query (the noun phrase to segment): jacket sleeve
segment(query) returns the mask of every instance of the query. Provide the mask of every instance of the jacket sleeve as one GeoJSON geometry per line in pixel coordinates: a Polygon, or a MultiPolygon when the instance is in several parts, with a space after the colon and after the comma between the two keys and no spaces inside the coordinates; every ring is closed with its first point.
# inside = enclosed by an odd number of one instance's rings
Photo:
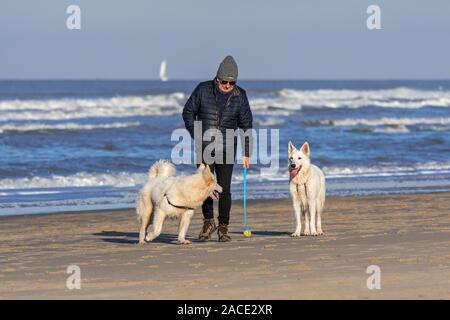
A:
{"type": "Polygon", "coordinates": [[[194,90],[189,98],[185,104],[183,109],[182,116],[185,124],[185,128],[187,129],[193,139],[194,137],[194,123],[197,117],[197,114],[200,107],[200,102],[201,94],[200,85],[198,85],[194,90]]]}
{"type": "MultiPolygon", "coordinates": [[[[243,130],[245,140],[244,145],[244,156],[250,157],[252,149],[253,138],[252,135],[253,119],[252,114],[246,93],[245,91],[242,91],[242,103],[239,110],[238,127],[243,130]]],[[[241,138],[241,143],[243,141],[241,138]]]]}

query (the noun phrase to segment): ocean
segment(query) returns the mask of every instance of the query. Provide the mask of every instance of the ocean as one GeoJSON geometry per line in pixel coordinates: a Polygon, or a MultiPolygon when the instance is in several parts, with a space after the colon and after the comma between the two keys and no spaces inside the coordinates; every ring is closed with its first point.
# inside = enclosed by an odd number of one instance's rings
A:
{"type": "MultiPolygon", "coordinates": [[[[170,140],[173,130],[184,127],[181,115],[182,107],[198,81],[62,81],[0,81],[0,215],[34,214],[65,211],[122,208],[132,208],[138,191],[145,181],[150,164],[159,159],[170,159],[172,149],[177,142],[170,140]]],[[[450,185],[450,80],[420,81],[306,81],[242,81],[238,82],[247,92],[253,113],[255,128],[279,129],[279,171],[261,176],[260,171],[268,165],[253,163],[248,173],[248,199],[288,198],[287,143],[291,139],[298,148],[305,141],[310,142],[312,162],[322,168],[327,178],[327,195],[361,195],[449,191],[450,185]]],[[[242,199],[242,165],[235,165],[232,185],[233,199],[242,199]]],[[[196,165],[182,164],[176,169],[182,174],[194,172],[196,165]]]]}

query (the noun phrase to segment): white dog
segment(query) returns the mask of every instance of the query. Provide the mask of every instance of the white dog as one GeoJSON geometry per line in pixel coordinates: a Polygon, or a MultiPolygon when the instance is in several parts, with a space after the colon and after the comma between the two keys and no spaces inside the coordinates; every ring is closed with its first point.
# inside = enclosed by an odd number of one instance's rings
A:
{"type": "Polygon", "coordinates": [[[175,177],[176,170],[173,164],[164,160],[159,160],[150,168],[149,172],[148,181],[140,191],[137,201],[137,210],[138,219],[141,223],[139,238],[139,243],[144,245],[145,241],[151,241],[160,235],[163,223],[166,217],[173,217],[180,218],[178,241],[181,244],[188,244],[191,242],[186,240],[185,236],[195,209],[200,206],[209,197],[216,199],[218,198],[218,193],[222,192],[222,188],[217,184],[215,176],[211,172],[209,166],[201,164],[195,174],[183,177],[175,177]],[[147,229],[153,217],[153,221],[151,231],[146,235],[147,229]]]}
{"type": "Polygon", "coordinates": [[[301,235],[311,235],[315,236],[323,234],[321,219],[321,215],[323,210],[325,199],[325,177],[321,169],[310,163],[310,147],[306,141],[298,151],[289,140],[288,149],[288,158],[290,177],[290,191],[292,198],[296,221],[296,231],[290,236],[297,237],[301,235]],[[305,218],[305,228],[304,233],[301,233],[301,218],[302,214],[305,218]],[[316,215],[317,217],[317,229],[316,226],[316,215]]]}

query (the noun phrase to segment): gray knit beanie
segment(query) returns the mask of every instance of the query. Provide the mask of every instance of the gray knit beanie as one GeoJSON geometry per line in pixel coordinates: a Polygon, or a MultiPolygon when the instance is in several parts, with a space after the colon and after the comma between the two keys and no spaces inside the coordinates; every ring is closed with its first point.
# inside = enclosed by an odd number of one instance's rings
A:
{"type": "Polygon", "coordinates": [[[231,55],[229,55],[224,58],[222,62],[221,62],[216,75],[219,80],[232,81],[237,81],[238,75],[238,68],[236,63],[234,59],[231,55]]]}

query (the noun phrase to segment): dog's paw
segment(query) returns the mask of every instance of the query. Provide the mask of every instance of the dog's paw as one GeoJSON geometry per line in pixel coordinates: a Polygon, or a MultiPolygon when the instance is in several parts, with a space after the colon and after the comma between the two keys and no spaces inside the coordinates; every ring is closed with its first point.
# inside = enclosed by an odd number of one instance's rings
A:
{"type": "Polygon", "coordinates": [[[140,241],[136,244],[140,245],[144,245],[148,242],[144,241],[140,241]]]}
{"type": "Polygon", "coordinates": [[[318,236],[318,233],[316,231],[312,231],[314,232],[311,232],[311,236],[318,236]]]}
{"type": "Polygon", "coordinates": [[[318,230],[317,233],[319,235],[324,235],[324,232],[322,230],[318,230]]]}
{"type": "Polygon", "coordinates": [[[311,234],[309,230],[303,232],[302,231],[301,236],[310,236],[311,234]]]}
{"type": "Polygon", "coordinates": [[[183,245],[187,245],[191,243],[189,240],[184,240],[186,239],[182,240],[178,240],[178,244],[183,245]]]}
{"type": "Polygon", "coordinates": [[[300,233],[295,232],[291,234],[291,237],[300,237],[300,233]]]}

